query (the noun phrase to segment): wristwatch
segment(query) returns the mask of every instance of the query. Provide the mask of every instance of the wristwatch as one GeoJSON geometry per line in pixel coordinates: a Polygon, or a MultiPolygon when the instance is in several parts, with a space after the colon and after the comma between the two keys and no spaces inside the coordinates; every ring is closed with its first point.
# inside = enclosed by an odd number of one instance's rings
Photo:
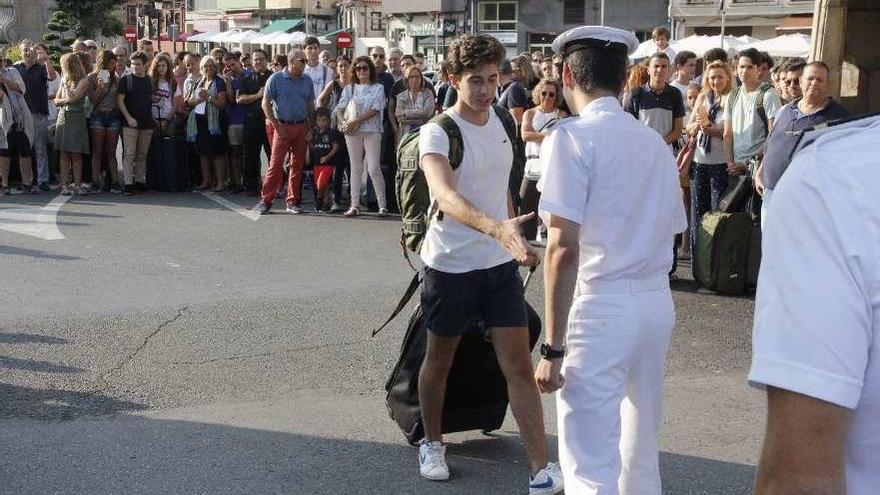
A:
{"type": "Polygon", "coordinates": [[[564,358],[565,354],[565,349],[564,347],[560,350],[553,349],[549,343],[545,342],[541,344],[540,351],[541,357],[548,360],[564,358]]]}

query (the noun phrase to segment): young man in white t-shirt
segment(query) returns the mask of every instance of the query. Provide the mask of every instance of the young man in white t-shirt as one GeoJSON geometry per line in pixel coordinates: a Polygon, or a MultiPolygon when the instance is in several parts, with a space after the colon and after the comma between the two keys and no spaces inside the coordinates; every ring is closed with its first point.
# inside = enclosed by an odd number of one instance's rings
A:
{"type": "Polygon", "coordinates": [[[492,108],[499,66],[506,49],[494,38],[487,35],[465,35],[451,45],[448,59],[450,80],[458,92],[458,102],[445,113],[461,128],[464,153],[460,166],[454,172],[449,162],[450,144],[446,132],[436,123],[425,124],[420,131],[419,146],[421,163],[432,199],[443,213],[442,220],[435,215],[429,226],[420,253],[424,264],[421,302],[428,328],[427,348],[419,379],[419,399],[426,437],[420,447],[420,473],[425,478],[438,481],[449,479],[441,428],[447,376],[462,334],[474,316],[481,317],[489,331],[501,369],[506,378],[511,408],[521,431],[530,468],[530,494],[553,494],[562,490],[562,480],[556,465],[549,462],[539,391],[532,377],[527,314],[522,283],[516,266],[538,264],[538,256],[521,234],[521,225],[533,215],[514,216],[508,186],[513,157],[512,145],[501,120],[492,108]]]}
{"type": "Polygon", "coordinates": [[[335,73],[333,69],[327,66],[319,60],[320,50],[319,40],[316,37],[310,36],[305,39],[304,48],[306,55],[306,62],[304,71],[312,80],[316,97],[321,94],[327,85],[335,79],[335,73]]]}
{"type": "Polygon", "coordinates": [[[792,494],[874,495],[880,492],[880,230],[880,203],[876,199],[876,184],[880,183],[880,159],[874,150],[880,139],[880,118],[875,116],[828,130],[796,156],[773,192],[773,214],[768,217],[763,236],[763,257],[756,299],[750,383],[767,388],[768,408],[766,435],[756,480],[755,495],[792,494]]]}

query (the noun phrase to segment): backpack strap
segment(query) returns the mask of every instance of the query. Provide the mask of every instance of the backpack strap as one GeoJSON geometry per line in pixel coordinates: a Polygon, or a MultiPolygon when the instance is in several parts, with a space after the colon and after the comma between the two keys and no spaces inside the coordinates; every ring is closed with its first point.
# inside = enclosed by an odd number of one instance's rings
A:
{"type": "Polygon", "coordinates": [[[769,120],[765,109],[763,100],[765,95],[771,88],[769,84],[762,84],[759,89],[759,92],[756,99],[756,105],[755,109],[763,123],[765,131],[765,136],[769,136],[769,120]]]}
{"type": "Polygon", "coordinates": [[[514,152],[516,152],[516,145],[518,136],[517,129],[517,125],[513,117],[508,110],[503,107],[497,105],[493,105],[493,109],[495,113],[501,121],[511,143],[514,148],[514,152]]]}
{"type": "Polygon", "coordinates": [[[379,327],[372,331],[371,337],[374,337],[388,325],[407,305],[412,298],[421,282],[420,277],[420,273],[416,272],[413,276],[408,286],[393,312],[385,322],[379,327]]]}
{"type": "Polygon", "coordinates": [[[430,120],[440,126],[446,133],[449,140],[449,152],[448,157],[451,168],[455,170],[460,166],[463,159],[464,148],[463,147],[463,139],[460,127],[457,124],[451,117],[442,113],[430,120]]]}

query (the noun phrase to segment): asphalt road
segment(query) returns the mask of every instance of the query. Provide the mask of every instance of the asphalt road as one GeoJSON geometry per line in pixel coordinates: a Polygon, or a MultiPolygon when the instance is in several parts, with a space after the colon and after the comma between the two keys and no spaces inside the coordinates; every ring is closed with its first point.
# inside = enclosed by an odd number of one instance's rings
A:
{"type": "MultiPolygon", "coordinates": [[[[512,418],[493,438],[469,432],[450,436],[449,459],[455,478],[448,483],[431,483],[418,478],[416,453],[385,413],[383,384],[394,364],[407,319],[403,316],[375,339],[369,333],[392,309],[412,273],[399,254],[397,220],[368,217],[350,220],[337,215],[252,215],[253,198],[232,195],[220,200],[196,193],[132,195],[78,197],[60,205],[52,195],[0,197],[0,402],[0,494],[364,494],[525,493],[527,470],[512,418]]],[[[668,361],[661,460],[665,494],[747,494],[750,490],[764,419],[763,396],[746,385],[753,303],[750,299],[698,294],[688,281],[674,286],[678,320],[668,361]]],[[[546,397],[545,416],[552,446],[556,446],[554,401],[546,397]]],[[[527,292],[529,300],[540,309],[543,295],[540,271],[527,292]]]]}

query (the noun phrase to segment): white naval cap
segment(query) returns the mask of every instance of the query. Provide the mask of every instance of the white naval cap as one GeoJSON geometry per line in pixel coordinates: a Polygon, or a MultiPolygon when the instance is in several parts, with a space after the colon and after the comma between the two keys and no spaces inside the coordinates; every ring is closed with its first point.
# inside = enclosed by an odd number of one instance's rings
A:
{"type": "Polygon", "coordinates": [[[633,33],[621,29],[604,26],[580,26],[566,31],[555,38],[551,45],[554,52],[566,56],[579,48],[588,46],[626,49],[627,55],[634,53],[639,45],[639,41],[633,33]]]}

